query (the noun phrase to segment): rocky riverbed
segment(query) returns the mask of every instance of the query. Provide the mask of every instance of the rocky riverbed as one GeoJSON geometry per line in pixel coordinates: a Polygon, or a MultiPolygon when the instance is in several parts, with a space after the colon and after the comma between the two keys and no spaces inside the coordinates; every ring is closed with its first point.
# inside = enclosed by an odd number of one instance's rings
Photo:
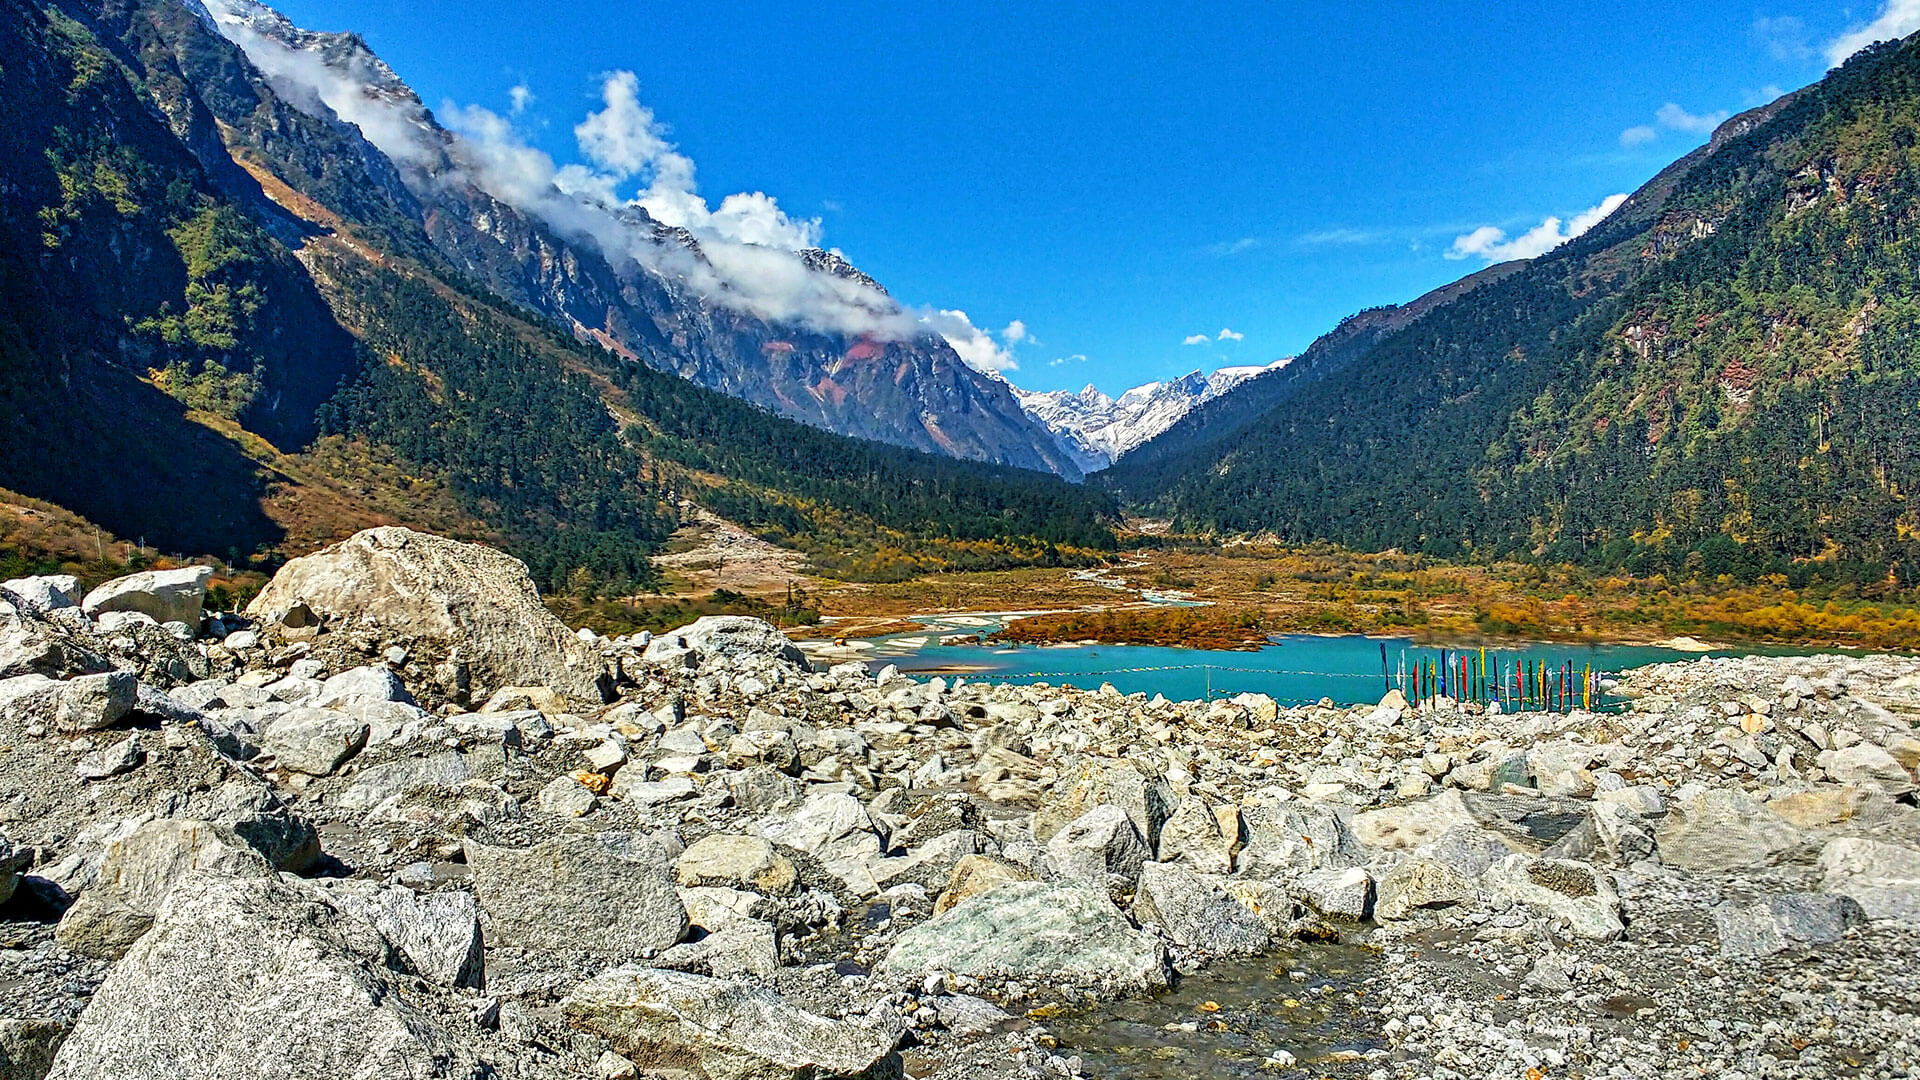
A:
{"type": "Polygon", "coordinates": [[[1898,657],[1705,660],[1632,672],[1625,714],[1492,714],[1448,705],[1281,708],[1261,696],[1211,702],[909,678],[853,663],[815,671],[775,629],[751,619],[711,618],[657,638],[600,639],[552,620],[518,564],[492,550],[381,528],[287,565],[244,615],[201,613],[204,570],[147,573],[80,596],[69,578],[0,584],[0,1078],[691,1077],[713,1080],[1214,1075],[1400,1077],[1907,1076],[1920,1066],[1919,661],[1898,657]]]}

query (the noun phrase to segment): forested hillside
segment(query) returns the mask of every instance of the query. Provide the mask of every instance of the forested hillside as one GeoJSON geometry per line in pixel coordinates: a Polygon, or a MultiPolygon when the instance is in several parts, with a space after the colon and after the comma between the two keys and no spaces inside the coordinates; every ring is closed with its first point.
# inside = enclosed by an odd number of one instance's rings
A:
{"type": "Polygon", "coordinates": [[[1920,41],[1866,50],[1819,84],[1725,125],[1711,145],[1670,169],[1594,231],[1384,338],[1336,375],[1309,385],[1209,452],[1114,476],[1132,497],[1190,527],[1455,556],[1541,558],[1652,572],[1914,584],[1920,575],[1911,504],[1920,422],[1920,357],[1915,351],[1920,279],[1914,237],[1920,214],[1920,41]]]}
{"type": "Polygon", "coordinates": [[[70,508],[118,533],[182,554],[277,558],[296,514],[303,542],[414,514],[458,515],[464,530],[497,539],[529,561],[543,585],[619,590],[653,583],[648,556],[681,522],[683,500],[704,502],[845,572],[890,577],[924,567],[1015,565],[1082,557],[1059,549],[1111,546],[1112,499],[1047,475],[944,458],[820,432],[581,343],[471,282],[437,255],[393,166],[351,126],[288,107],[241,53],[175,0],[74,0],[46,8],[0,0],[0,103],[11,120],[0,132],[9,172],[0,222],[0,465],[11,489],[70,508]]]}
{"type": "Polygon", "coordinates": [[[1316,339],[1291,362],[1250,379],[1217,398],[1199,404],[1168,429],[1123,457],[1126,466],[1114,472],[1134,487],[1150,487],[1168,474],[1176,475],[1189,462],[1240,435],[1304,387],[1339,372],[1388,337],[1432,311],[1489,282],[1496,281],[1526,266],[1517,261],[1498,264],[1428,293],[1408,303],[1370,308],[1343,319],[1338,326],[1316,339]]]}

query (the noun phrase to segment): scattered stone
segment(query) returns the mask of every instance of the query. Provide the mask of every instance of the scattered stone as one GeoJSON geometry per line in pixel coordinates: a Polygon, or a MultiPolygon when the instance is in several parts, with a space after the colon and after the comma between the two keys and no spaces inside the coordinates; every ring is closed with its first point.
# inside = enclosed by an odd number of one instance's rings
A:
{"type": "Polygon", "coordinates": [[[1174,796],[1164,777],[1147,777],[1129,761],[1095,763],[1080,771],[1062,795],[1049,800],[1033,816],[1033,836],[1038,841],[1045,844],[1057,832],[1096,806],[1111,805],[1123,810],[1139,835],[1150,848],[1157,842],[1161,828],[1173,810],[1174,796]]]}
{"type": "Polygon", "coordinates": [[[21,879],[21,872],[31,865],[33,852],[15,845],[4,836],[0,834],[0,905],[4,905],[13,895],[21,879]]]}
{"type": "MultiPolygon", "coordinates": [[[[564,817],[580,817],[590,812],[596,804],[596,792],[578,777],[569,774],[558,776],[542,788],[537,797],[537,803],[542,811],[564,817]]],[[[601,783],[605,785],[605,777],[599,777],[601,783]]]]}
{"type": "Polygon", "coordinates": [[[1132,910],[1139,922],[1160,924],[1175,943],[1221,956],[1256,955],[1267,950],[1271,937],[1261,918],[1203,877],[1184,868],[1161,863],[1148,863],[1142,868],[1132,910]]]}
{"type": "Polygon", "coordinates": [[[973,976],[1033,976],[1070,979],[1138,990],[1158,989],[1168,984],[1167,958],[1161,945],[1133,927],[1104,894],[1079,884],[1035,881],[1003,883],[903,933],[885,958],[884,969],[897,974],[946,971],[973,976]]]}
{"type": "Polygon", "coordinates": [[[577,950],[616,960],[629,960],[654,955],[679,941],[687,929],[687,914],[672,884],[665,854],[652,844],[636,844],[620,854],[591,836],[562,836],[528,849],[513,849],[466,841],[463,849],[479,901],[501,941],[532,952],[562,955],[577,950]]]}
{"type": "Polygon", "coordinates": [[[1920,920],[1920,850],[1865,838],[1840,838],[1829,841],[1821,851],[1818,862],[1823,874],[1825,891],[1850,897],[1873,919],[1920,920]]]}
{"type": "Polygon", "coordinates": [[[77,778],[83,781],[98,781],[121,775],[139,767],[145,757],[139,737],[135,735],[128,735],[105,748],[87,753],[81,757],[74,770],[77,778]]]}
{"type": "Polygon", "coordinates": [[[0,1080],[42,1080],[50,1071],[56,1051],[68,1032],[68,1024],[44,1017],[0,1018],[0,1080]]]}
{"type": "Polygon", "coordinates": [[[344,892],[336,899],[345,910],[375,927],[399,951],[412,971],[441,985],[477,989],[484,988],[484,964],[479,909],[472,893],[462,890],[417,895],[412,889],[397,886],[384,888],[363,897],[344,892]]]}
{"type": "Polygon", "coordinates": [[[1144,841],[1125,811],[1118,806],[1105,804],[1096,806],[1055,833],[1047,843],[1047,853],[1056,874],[1101,890],[1108,888],[1110,878],[1124,887],[1130,887],[1150,854],[1144,841]]]}
{"type": "Polygon", "coordinates": [[[1200,873],[1225,874],[1231,871],[1238,837],[1226,835],[1214,810],[1201,797],[1189,796],[1179,802],[1163,826],[1159,839],[1158,858],[1164,862],[1183,864],[1200,873]]]}
{"type": "Polygon", "coordinates": [[[1619,897],[1607,877],[1586,864],[1574,861],[1513,855],[1488,870],[1482,883],[1493,892],[1536,909],[1553,918],[1565,920],[1572,935],[1597,942],[1617,940],[1624,932],[1619,897]]]}
{"type": "Polygon", "coordinates": [[[110,727],[120,722],[133,707],[137,699],[137,680],[130,672],[116,671],[100,674],[79,676],[60,684],[57,690],[56,727],[63,732],[90,732],[110,727]]]}
{"type": "Polygon", "coordinates": [[[1889,752],[1880,746],[1865,742],[1849,747],[1824,751],[1818,755],[1816,763],[1834,779],[1844,784],[1857,784],[1875,787],[1888,797],[1897,797],[1915,791],[1915,784],[1907,768],[1889,752]]]}
{"type": "Polygon", "coordinates": [[[709,1080],[897,1080],[903,1069],[894,1049],[902,1033],[894,1024],[832,1021],[799,1008],[768,989],[686,973],[639,968],[620,968],[600,975],[573,989],[560,1006],[569,1025],[606,1039],[622,1057],[644,1069],[692,1069],[709,1080]]]}
{"type": "Polygon", "coordinates": [[[1727,871],[1770,865],[1800,844],[1800,832],[1740,791],[1713,788],[1673,808],[1656,836],[1662,861],[1669,866],[1698,871],[1727,871]]]}
{"type": "Polygon", "coordinates": [[[389,667],[369,665],[351,669],[325,680],[310,705],[319,709],[339,709],[390,702],[413,704],[414,700],[395,673],[389,667]]]}
{"type": "Polygon", "coordinates": [[[1020,867],[985,855],[969,854],[957,860],[946,888],[941,894],[934,908],[934,915],[943,914],[963,902],[1001,885],[1012,882],[1033,880],[1033,874],[1020,867]]]}
{"type": "Polygon", "coordinates": [[[1859,903],[1846,896],[1810,893],[1772,896],[1748,905],[1725,902],[1714,909],[1714,917],[1724,956],[1768,956],[1792,948],[1825,945],[1840,940],[1848,928],[1867,921],[1859,903]]]}
{"type": "Polygon", "coordinates": [[[792,861],[775,851],[772,844],[758,837],[714,833],[704,837],[687,848],[674,863],[674,878],[681,886],[717,886],[750,890],[769,895],[791,895],[797,888],[798,876],[792,861]]]}
{"type": "Polygon", "coordinates": [[[1290,890],[1314,910],[1327,917],[1357,922],[1365,918],[1371,909],[1374,894],[1372,878],[1366,870],[1358,867],[1340,868],[1329,867],[1304,873],[1293,879],[1290,890]]]}
{"type": "Polygon", "coordinates": [[[41,575],[8,580],[0,583],[0,595],[20,610],[38,615],[45,615],[53,611],[75,607],[80,602],[79,579],[71,575],[41,575]]]}
{"type": "Polygon", "coordinates": [[[1474,888],[1465,876],[1448,864],[1431,859],[1415,858],[1401,862],[1381,876],[1376,887],[1375,918],[1384,921],[1407,919],[1416,909],[1448,906],[1465,901],[1474,895],[1474,888]]]}
{"type": "Polygon", "coordinates": [[[364,748],[369,738],[370,726],[344,713],[322,708],[297,708],[280,715],[267,726],[260,736],[262,746],[273,754],[279,765],[289,770],[315,776],[330,775],[364,748]]]}

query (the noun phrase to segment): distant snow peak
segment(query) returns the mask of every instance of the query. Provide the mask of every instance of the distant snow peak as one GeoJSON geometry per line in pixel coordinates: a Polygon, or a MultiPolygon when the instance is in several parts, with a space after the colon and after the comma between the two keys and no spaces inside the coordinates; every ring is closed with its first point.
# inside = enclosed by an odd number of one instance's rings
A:
{"type": "Polygon", "coordinates": [[[1199,369],[1173,380],[1144,383],[1112,398],[1091,384],[1078,391],[1029,392],[1013,386],[1016,398],[1027,412],[1049,428],[1086,473],[1102,469],[1172,426],[1198,404],[1216,398],[1256,375],[1283,367],[1291,357],[1268,364],[1225,367],[1208,374],[1199,369]]]}

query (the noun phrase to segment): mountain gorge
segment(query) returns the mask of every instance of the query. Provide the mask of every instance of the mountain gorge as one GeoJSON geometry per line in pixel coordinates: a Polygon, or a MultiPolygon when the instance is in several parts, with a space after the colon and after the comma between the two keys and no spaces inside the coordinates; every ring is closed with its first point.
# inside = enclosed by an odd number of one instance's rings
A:
{"type": "MultiPolygon", "coordinates": [[[[247,555],[312,546],[367,524],[401,519],[501,542],[530,562],[543,584],[622,588],[653,580],[647,556],[679,525],[685,500],[704,502],[848,575],[898,576],[910,567],[1011,565],[1112,543],[1110,498],[1050,476],[842,437],[668,374],[664,356],[702,364],[694,337],[724,331],[736,355],[771,356],[755,342],[859,351],[852,338],[759,322],[698,297],[694,262],[683,280],[613,263],[462,179],[458,145],[353,37],[286,32],[307,72],[353,72],[350,122],[289,73],[262,70],[205,8],[172,0],[109,0],[40,6],[6,0],[0,102],[13,118],[0,143],[13,163],[0,207],[0,399],[10,436],[0,444],[6,487],[71,508],[111,530],[177,551],[247,555]],[[592,282],[615,313],[657,303],[661,317],[635,320],[673,348],[649,359],[613,340],[586,340],[550,306],[592,282]],[[369,130],[405,152],[396,160],[368,138],[369,130]]],[[[888,387],[949,403],[922,431],[944,433],[954,452],[1024,430],[1049,455],[1054,443],[997,382],[988,386],[1015,428],[975,428],[970,376],[927,338],[873,343],[865,359],[888,387]]],[[[790,255],[803,283],[891,311],[891,302],[835,257],[790,255]]],[[[646,231],[692,259],[699,245],[652,225],[646,231]]],[[[919,416],[900,399],[874,416],[919,416]]],[[[246,25],[279,21],[249,5],[246,25]]]]}
{"type": "Polygon", "coordinates": [[[1911,587],[1920,577],[1911,489],[1919,482],[1920,380],[1913,353],[1920,274],[1912,239],[1920,211],[1920,40],[1865,49],[1822,82],[1726,122],[1706,145],[1664,171],[1591,232],[1368,341],[1328,375],[1287,388],[1266,410],[1218,435],[1129,456],[1107,482],[1186,528],[1462,557],[1568,561],[1643,572],[1854,581],[1866,588],[1911,587]]]}
{"type": "Polygon", "coordinates": [[[1096,472],[1159,435],[1200,405],[1220,397],[1250,379],[1286,366],[1288,359],[1268,365],[1223,367],[1210,374],[1197,370],[1173,380],[1142,384],[1111,398],[1091,384],[1079,391],[1031,392],[1013,388],[1022,408],[1056,435],[1083,472],[1096,472]]]}

